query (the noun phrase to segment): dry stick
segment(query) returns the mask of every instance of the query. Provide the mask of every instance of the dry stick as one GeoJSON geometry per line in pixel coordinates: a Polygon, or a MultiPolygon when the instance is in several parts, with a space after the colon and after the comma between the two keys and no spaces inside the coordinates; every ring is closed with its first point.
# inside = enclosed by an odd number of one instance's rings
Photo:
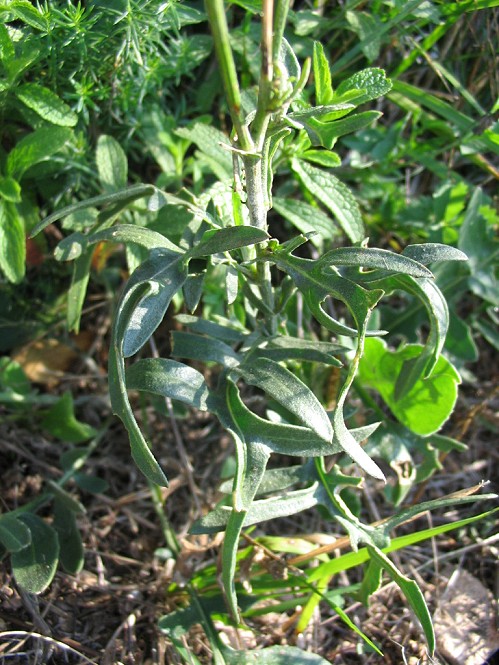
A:
{"type": "MultiPolygon", "coordinates": [[[[186,451],[183,441],[173,410],[171,399],[165,396],[165,404],[167,409],[171,424],[177,451],[184,467],[188,484],[192,494],[198,516],[202,514],[202,510],[198,498],[199,489],[196,484],[193,475],[193,468],[186,451]]],[[[159,353],[154,339],[152,336],[149,341],[150,347],[154,358],[160,358],[159,353]]]]}
{"type": "Polygon", "coordinates": [[[25,640],[29,638],[34,638],[43,641],[52,646],[54,646],[76,655],[82,659],[85,664],[90,665],[98,665],[97,661],[91,660],[77,650],[63,642],[47,636],[35,632],[19,631],[7,631],[0,633],[0,639],[21,639],[25,640]]]}

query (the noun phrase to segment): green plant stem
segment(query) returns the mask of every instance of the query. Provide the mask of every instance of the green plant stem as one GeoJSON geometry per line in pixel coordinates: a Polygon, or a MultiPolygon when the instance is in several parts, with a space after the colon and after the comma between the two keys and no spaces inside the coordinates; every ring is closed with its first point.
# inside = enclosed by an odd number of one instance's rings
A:
{"type": "Polygon", "coordinates": [[[230,115],[237,134],[238,147],[247,152],[252,152],[254,148],[252,139],[247,126],[242,115],[240,90],[231,45],[223,0],[206,0],[205,4],[211,29],[213,36],[215,49],[220,68],[230,115]]]}

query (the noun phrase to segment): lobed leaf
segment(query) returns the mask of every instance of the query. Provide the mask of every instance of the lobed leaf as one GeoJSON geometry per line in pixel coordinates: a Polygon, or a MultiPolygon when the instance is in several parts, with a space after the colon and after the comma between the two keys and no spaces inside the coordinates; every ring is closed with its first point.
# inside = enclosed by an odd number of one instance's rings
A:
{"type": "Polygon", "coordinates": [[[401,573],[393,563],[382,551],[377,548],[372,546],[368,546],[369,557],[387,572],[393,581],[397,584],[422,625],[428,644],[431,655],[433,655],[435,648],[435,636],[433,626],[432,619],[425,600],[423,594],[415,581],[410,579],[401,573]]]}
{"type": "Polygon", "coordinates": [[[209,389],[201,373],[194,369],[181,363],[171,360],[159,358],[139,360],[126,370],[126,382],[129,389],[149,392],[183,402],[202,411],[208,410],[209,389]]]}
{"type": "Polygon", "coordinates": [[[433,278],[432,273],[421,263],[409,257],[386,250],[375,248],[351,247],[340,247],[327,252],[319,258],[319,265],[345,266],[374,269],[379,268],[389,272],[403,273],[416,277],[420,277],[433,278]]]}
{"type": "Polygon", "coordinates": [[[320,437],[328,442],[332,440],[333,432],[329,418],[316,396],[303,382],[290,371],[273,360],[262,358],[254,358],[250,356],[248,360],[242,363],[237,369],[233,370],[233,374],[240,376],[248,383],[261,389],[283,406],[320,437]]]}

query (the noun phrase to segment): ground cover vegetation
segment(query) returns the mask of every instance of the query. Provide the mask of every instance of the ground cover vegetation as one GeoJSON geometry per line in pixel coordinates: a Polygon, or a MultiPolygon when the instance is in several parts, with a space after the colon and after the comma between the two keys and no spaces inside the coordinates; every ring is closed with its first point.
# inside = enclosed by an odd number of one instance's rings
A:
{"type": "Polygon", "coordinates": [[[497,329],[497,224],[498,134],[497,13],[494,0],[312,3],[260,0],[190,2],[119,0],[70,3],[0,2],[0,404],[2,612],[0,657],[21,662],[351,663],[453,662],[433,623],[439,588],[467,551],[479,558],[482,581],[489,586],[494,549],[494,489],[482,487],[494,467],[497,329]]]}

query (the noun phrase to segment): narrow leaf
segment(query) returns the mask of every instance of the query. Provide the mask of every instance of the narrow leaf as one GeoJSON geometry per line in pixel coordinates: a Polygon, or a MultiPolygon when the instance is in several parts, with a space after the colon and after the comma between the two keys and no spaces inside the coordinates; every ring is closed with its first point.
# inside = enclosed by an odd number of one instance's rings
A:
{"type": "Polygon", "coordinates": [[[237,366],[240,362],[241,358],[231,347],[220,340],[214,339],[209,339],[205,337],[191,333],[175,331],[171,334],[173,343],[172,354],[177,357],[193,360],[199,360],[205,362],[216,362],[228,368],[237,366]]]}
{"type": "Polygon", "coordinates": [[[126,372],[126,381],[129,389],[149,392],[180,401],[201,410],[208,410],[209,389],[201,373],[194,369],[176,361],[159,358],[155,359],[142,359],[132,365],[126,372]]]}
{"type": "Polygon", "coordinates": [[[320,257],[319,262],[322,265],[345,266],[374,269],[380,268],[389,272],[401,272],[416,277],[422,277],[433,278],[432,273],[425,266],[413,259],[387,250],[375,248],[342,247],[331,250],[320,257]]]}
{"type": "Polygon", "coordinates": [[[96,196],[65,207],[56,211],[44,219],[39,222],[31,232],[31,237],[35,236],[48,226],[58,220],[85,209],[103,206],[109,206],[110,208],[121,205],[121,209],[130,203],[138,199],[152,196],[158,191],[154,185],[148,185],[140,184],[123,189],[118,192],[96,196]]]}
{"type": "Polygon", "coordinates": [[[371,558],[388,573],[391,578],[399,587],[422,625],[428,644],[430,652],[433,655],[435,648],[435,635],[434,633],[432,619],[422,592],[416,582],[403,575],[383,552],[377,548],[372,546],[368,546],[368,551],[371,558]]]}
{"type": "Polygon", "coordinates": [[[23,279],[25,271],[25,258],[26,254],[24,225],[18,214],[14,204],[0,199],[0,268],[4,273],[8,280],[14,283],[18,283],[23,279]]]}
{"type": "Polygon", "coordinates": [[[188,258],[193,258],[205,256],[228,251],[242,247],[259,243],[268,239],[268,235],[264,230],[249,226],[235,227],[206,231],[200,242],[191,249],[187,254],[188,258]]]}
{"type": "Polygon", "coordinates": [[[82,570],[84,562],[84,551],[81,536],[76,521],[74,512],[68,509],[61,500],[56,500],[55,504],[53,525],[57,533],[60,546],[60,561],[64,569],[72,575],[76,575],[82,570]]]}
{"type": "Polygon", "coordinates": [[[317,105],[326,105],[330,103],[333,97],[333,91],[331,81],[331,75],[328,61],[324,52],[323,45],[319,42],[314,42],[313,53],[313,67],[316,102],[317,105]]]}
{"type": "Polygon", "coordinates": [[[449,261],[466,261],[468,258],[466,254],[458,249],[450,246],[437,243],[421,243],[423,244],[409,245],[404,248],[402,255],[409,257],[421,264],[426,266],[436,262],[449,261]]]}
{"type": "Polygon", "coordinates": [[[183,255],[165,250],[155,250],[149,259],[140,265],[129,280],[126,291],[135,288],[136,283],[147,282],[148,289],[129,316],[126,329],[123,334],[122,347],[124,357],[129,357],[135,354],[149,339],[163,319],[173,297],[177,291],[181,288],[187,277],[187,269],[183,263],[183,255]]]}

